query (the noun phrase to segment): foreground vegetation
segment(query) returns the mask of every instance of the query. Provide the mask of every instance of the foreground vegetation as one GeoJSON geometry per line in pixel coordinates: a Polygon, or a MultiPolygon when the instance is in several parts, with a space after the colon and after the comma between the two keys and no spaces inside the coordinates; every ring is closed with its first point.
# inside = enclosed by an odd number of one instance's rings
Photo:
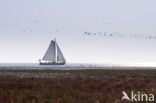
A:
{"type": "Polygon", "coordinates": [[[92,68],[94,67],[80,68],[61,68],[62,69],[58,68],[25,68],[17,67],[13,68],[2,67],[4,68],[0,68],[0,78],[2,75],[2,77],[6,76],[7,77],[20,77],[24,78],[31,77],[48,78],[68,77],[75,77],[73,78],[82,77],[84,78],[89,77],[107,77],[124,76],[155,76],[156,74],[156,68],[148,68],[130,67],[113,67],[97,68],[99,67],[92,68]],[[66,69],[68,70],[63,70],[66,69]]]}
{"type": "MultiPolygon", "coordinates": [[[[68,72],[70,74],[67,76],[62,75],[62,77],[49,78],[21,77],[12,76],[14,77],[0,76],[0,103],[130,103],[132,102],[124,101],[120,101],[122,96],[122,91],[126,91],[128,93],[133,90],[135,92],[139,91],[142,92],[148,93],[152,93],[156,95],[156,71],[154,70],[74,70],[66,70],[62,71],[54,70],[49,70],[48,74],[49,73],[64,73],[68,72]]],[[[14,71],[0,71],[4,73],[7,72],[16,72],[14,71]]],[[[17,71],[23,73],[28,72],[26,71],[17,71]]],[[[31,73],[34,71],[28,71],[30,73],[31,72],[31,73]]]]}

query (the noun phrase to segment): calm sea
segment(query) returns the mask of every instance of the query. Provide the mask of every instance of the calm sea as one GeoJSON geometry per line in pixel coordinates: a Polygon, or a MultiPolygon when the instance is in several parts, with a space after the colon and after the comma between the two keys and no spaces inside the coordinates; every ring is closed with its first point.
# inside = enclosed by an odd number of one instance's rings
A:
{"type": "Polygon", "coordinates": [[[109,63],[101,64],[85,63],[66,63],[66,65],[49,65],[47,66],[39,65],[39,63],[0,63],[0,67],[156,67],[156,65],[150,64],[113,64],[109,63]]]}
{"type": "Polygon", "coordinates": [[[118,65],[106,64],[98,64],[84,63],[67,63],[64,65],[50,65],[44,66],[46,65],[42,66],[44,65],[39,65],[39,63],[0,63],[0,67],[114,67],[118,65]]]}

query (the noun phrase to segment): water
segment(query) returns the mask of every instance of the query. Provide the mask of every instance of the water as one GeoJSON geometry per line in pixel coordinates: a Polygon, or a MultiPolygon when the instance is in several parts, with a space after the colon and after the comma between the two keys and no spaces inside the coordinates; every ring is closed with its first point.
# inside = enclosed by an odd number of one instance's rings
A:
{"type": "Polygon", "coordinates": [[[156,63],[155,65],[153,64],[117,64],[113,63],[115,64],[111,63],[98,64],[92,63],[67,63],[64,65],[46,65],[48,66],[44,65],[39,65],[39,63],[0,63],[0,67],[156,67],[156,63]]]}
{"type": "Polygon", "coordinates": [[[0,63],[0,67],[111,67],[114,65],[108,64],[98,64],[84,63],[67,63],[64,65],[39,65],[39,63],[0,63]]]}

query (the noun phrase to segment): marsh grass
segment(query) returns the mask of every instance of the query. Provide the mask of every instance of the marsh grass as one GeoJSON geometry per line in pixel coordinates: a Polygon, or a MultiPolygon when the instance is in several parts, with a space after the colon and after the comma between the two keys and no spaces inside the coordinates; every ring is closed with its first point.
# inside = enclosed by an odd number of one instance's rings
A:
{"type": "Polygon", "coordinates": [[[109,103],[107,102],[113,103],[117,100],[120,100],[122,94],[121,94],[123,90],[130,92],[131,90],[136,91],[142,91],[148,93],[155,93],[156,89],[156,82],[155,78],[149,77],[142,77],[136,76],[138,77],[127,77],[123,78],[119,77],[113,78],[5,78],[1,78],[0,81],[0,103],[98,103],[96,102],[103,103],[109,103]]]}
{"type": "Polygon", "coordinates": [[[156,93],[156,71],[154,70],[99,70],[48,70],[17,70],[19,69],[14,70],[10,70],[6,69],[7,70],[0,70],[0,72],[3,72],[4,74],[9,72],[14,73],[20,72],[21,73],[34,73],[51,73],[51,74],[55,73],[59,74],[59,78],[58,76],[52,78],[46,77],[39,78],[33,77],[25,77],[9,76],[9,77],[1,75],[0,80],[0,103],[131,103],[127,101],[123,101],[121,102],[120,100],[122,96],[122,92],[123,90],[127,92],[128,93],[133,90],[134,91],[139,91],[149,93],[156,93]],[[60,75],[61,73],[64,75],[60,75]]]}
{"type": "Polygon", "coordinates": [[[6,75],[8,78],[8,76],[21,77],[34,77],[51,77],[49,78],[56,77],[105,77],[122,76],[120,77],[129,76],[139,76],[137,75],[143,76],[147,76],[145,75],[152,76],[156,76],[156,68],[152,67],[95,67],[77,68],[69,68],[65,67],[45,68],[21,67],[0,67],[0,76],[2,76],[2,77],[6,75]]]}

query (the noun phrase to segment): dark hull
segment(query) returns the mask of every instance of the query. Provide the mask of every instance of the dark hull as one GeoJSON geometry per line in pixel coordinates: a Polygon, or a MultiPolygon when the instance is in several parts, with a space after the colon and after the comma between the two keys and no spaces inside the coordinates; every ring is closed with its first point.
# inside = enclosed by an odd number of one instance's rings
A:
{"type": "Polygon", "coordinates": [[[65,65],[65,62],[58,63],[54,62],[44,62],[46,63],[41,62],[38,64],[43,65],[65,65]]]}

